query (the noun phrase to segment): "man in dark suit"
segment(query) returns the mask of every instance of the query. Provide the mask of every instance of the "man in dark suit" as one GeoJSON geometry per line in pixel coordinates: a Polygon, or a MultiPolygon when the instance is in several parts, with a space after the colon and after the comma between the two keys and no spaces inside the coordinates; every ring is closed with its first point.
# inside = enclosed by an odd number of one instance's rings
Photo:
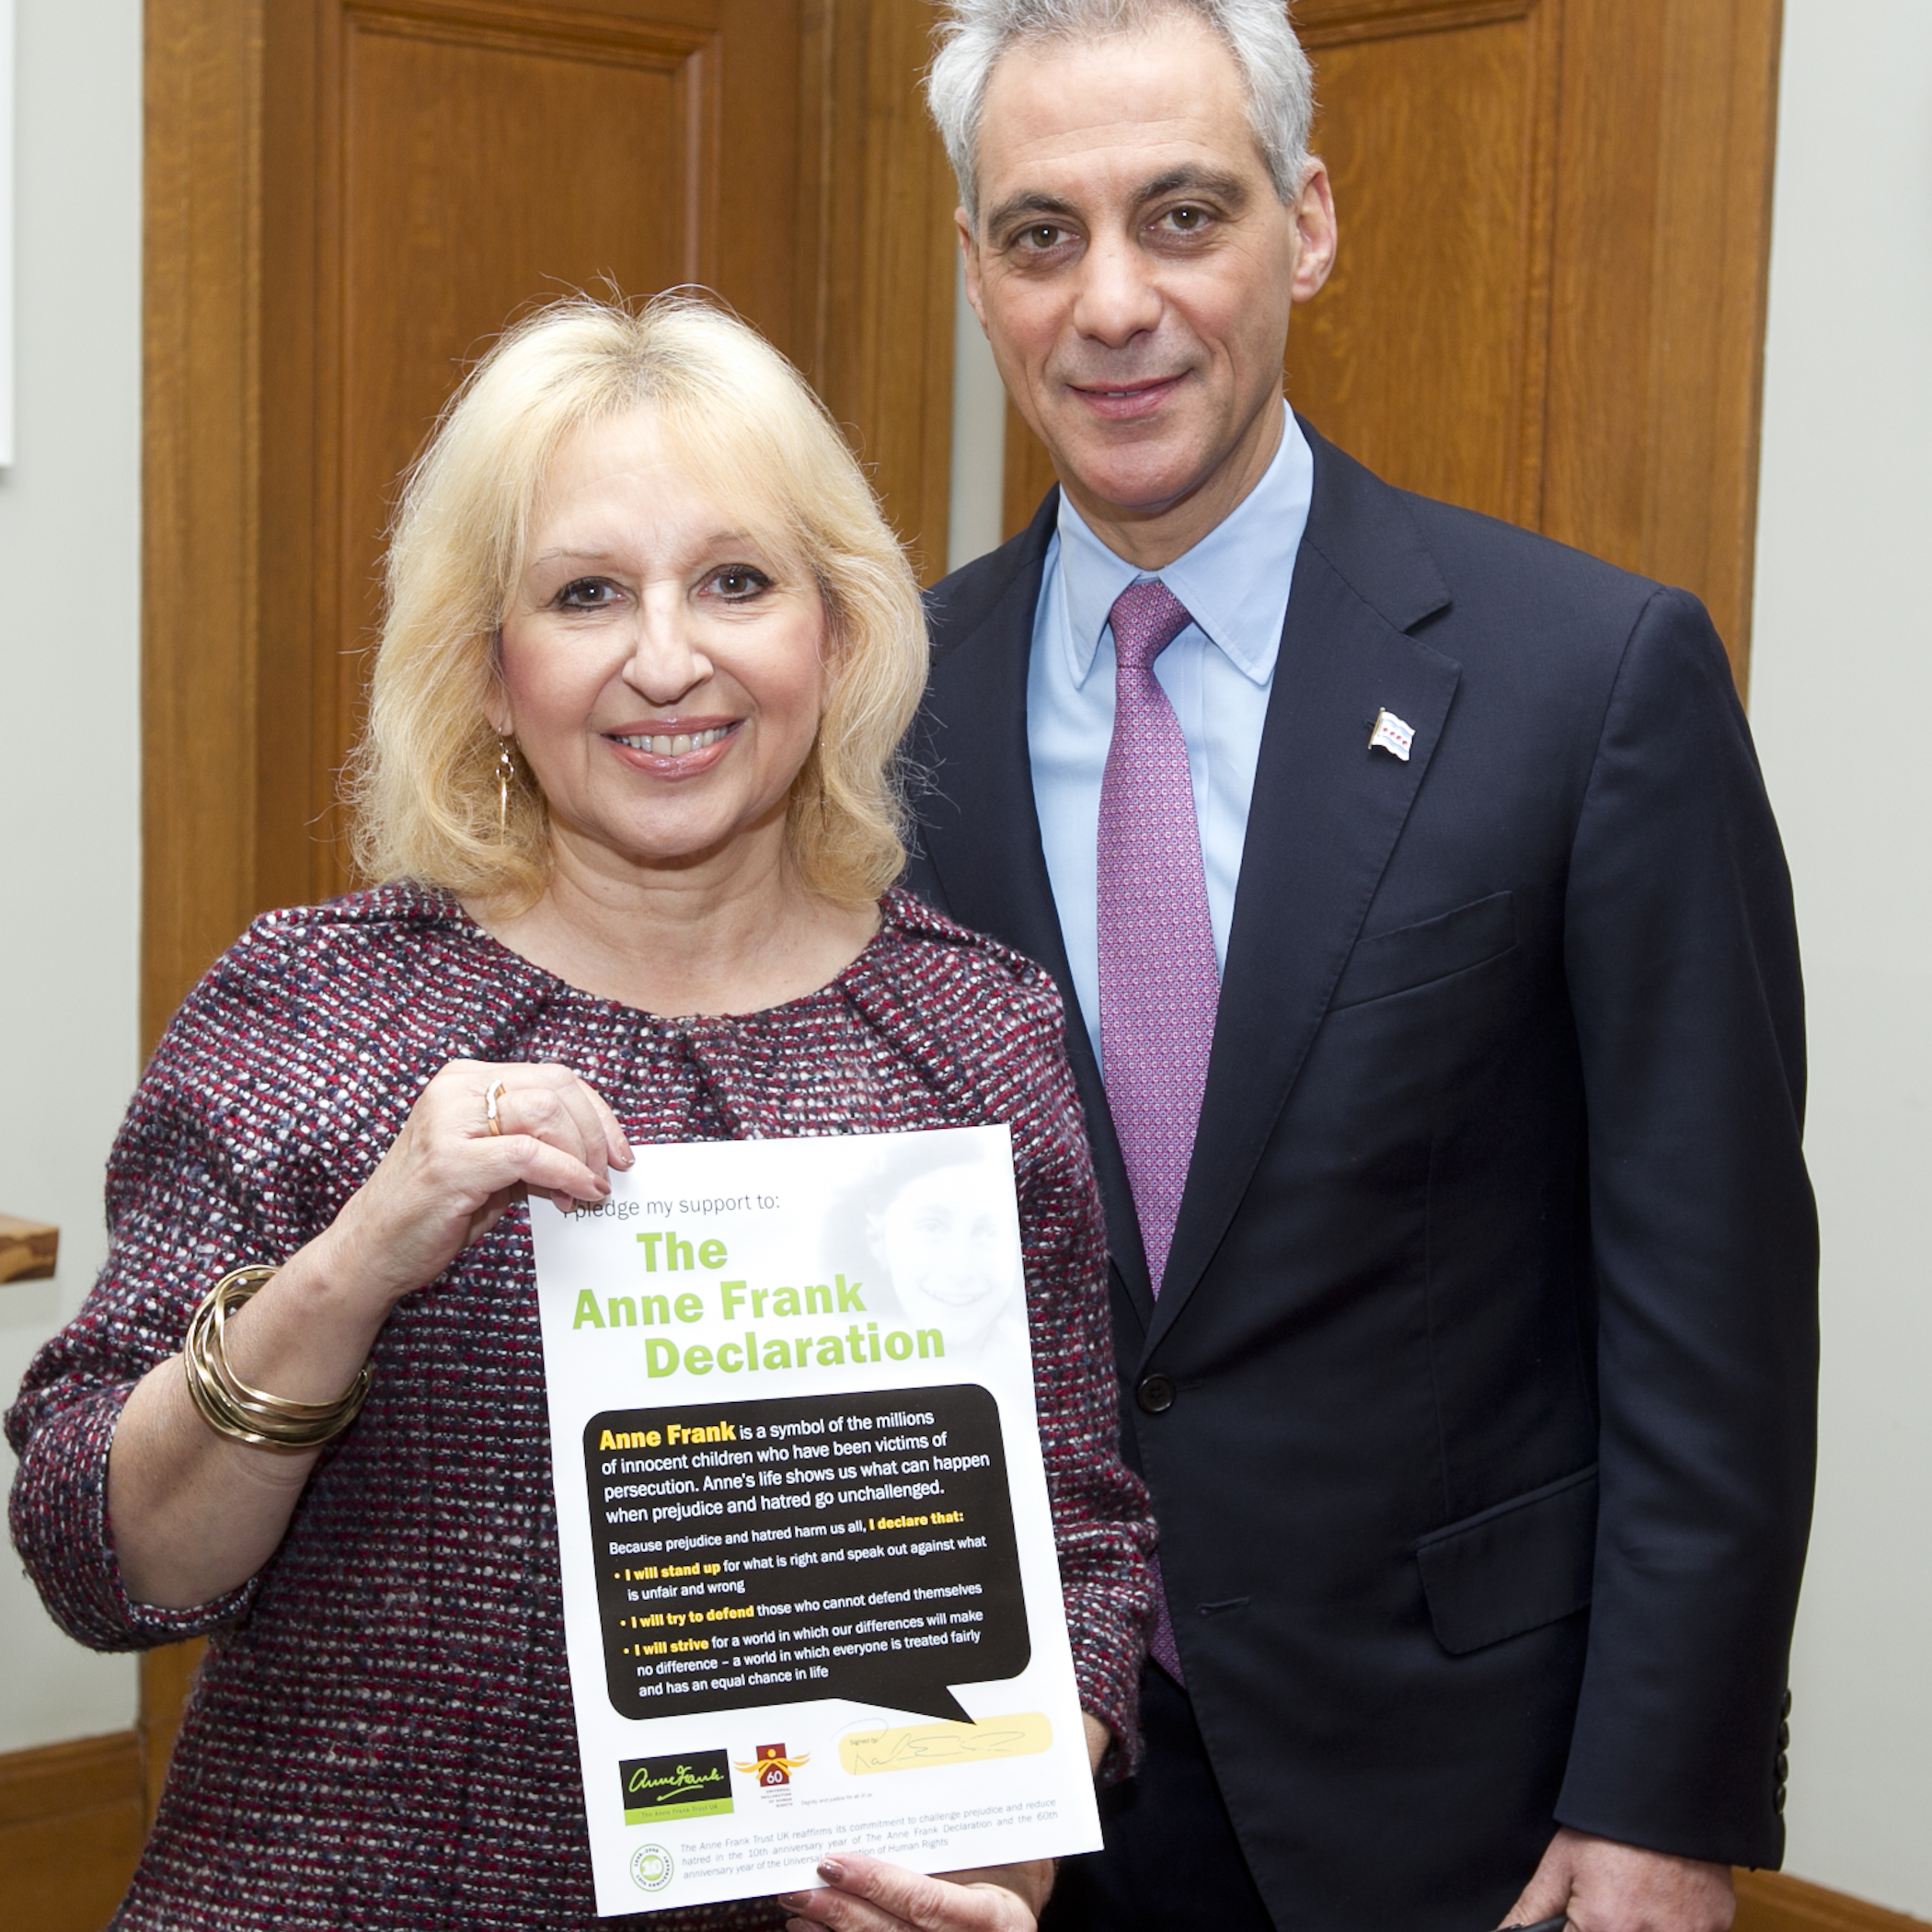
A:
{"type": "Polygon", "coordinates": [[[1052,452],[1061,483],[1024,534],[932,592],[933,677],[914,750],[929,778],[910,883],[952,914],[1043,960],[1058,977],[1107,1208],[1125,1445],[1156,1500],[1165,1603],[1144,1685],[1144,1763],[1105,1798],[1108,1850],[1065,1869],[1047,1924],[1118,1932],[1460,1932],[1566,1915],[1580,1932],[1721,1932],[1732,1915],[1729,1868],[1781,1857],[1787,1652],[1811,1506],[1816,1225],[1800,1154],[1802,1012],[1787,871],[1721,648],[1697,603],[1504,525],[1389,489],[1284,409],[1280,379],[1290,309],[1321,287],[1337,244],[1329,182],[1306,154],[1307,67],[1272,0],[967,0],[952,8],[930,96],[960,178],[966,284],[1016,403],[1052,452]]]}

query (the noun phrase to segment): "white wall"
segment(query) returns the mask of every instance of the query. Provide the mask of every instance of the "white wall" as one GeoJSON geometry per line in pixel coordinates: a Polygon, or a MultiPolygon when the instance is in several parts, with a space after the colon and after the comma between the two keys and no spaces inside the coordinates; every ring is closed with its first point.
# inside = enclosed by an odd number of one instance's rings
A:
{"type": "Polygon", "coordinates": [[[1811,1080],[1809,1147],[1824,1229],[1823,1448],[1817,1518],[1794,1664],[1788,1869],[1892,1907],[1932,1917],[1932,1256],[1926,1204],[1932,1194],[1932,7],[1924,0],[1788,0],[1768,353],[1751,714],[1794,870],[1809,987],[1811,1080]]]}
{"type": "Polygon", "coordinates": [[[956,286],[948,563],[950,571],[998,546],[1002,539],[1006,393],[989,344],[965,294],[963,272],[956,264],[956,286]]]}
{"type": "MultiPolygon", "coordinates": [[[[100,1175],[137,1070],[136,964],[139,862],[138,581],[142,9],[138,0],[17,0],[17,460],[0,474],[0,1210],[60,1225],[61,1271],[53,1282],[0,1284],[0,1402],[8,1401],[32,1351],[76,1308],[103,1252],[100,1175]]],[[[93,1656],[69,1641],[50,1623],[6,1545],[0,1567],[0,1751],[121,1728],[133,1721],[133,1661],[93,1656]]],[[[11,1482],[12,1456],[0,1448],[0,1484],[11,1482]]]]}

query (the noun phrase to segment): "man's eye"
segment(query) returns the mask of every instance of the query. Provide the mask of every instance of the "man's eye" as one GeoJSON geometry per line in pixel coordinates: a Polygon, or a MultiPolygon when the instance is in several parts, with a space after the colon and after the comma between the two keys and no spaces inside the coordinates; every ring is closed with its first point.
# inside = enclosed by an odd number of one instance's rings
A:
{"type": "Polygon", "coordinates": [[[1060,245],[1065,237],[1065,231],[1052,224],[1035,224],[1022,231],[1019,239],[1023,247],[1031,251],[1042,252],[1050,250],[1060,245]]]}
{"type": "Polygon", "coordinates": [[[1207,212],[1197,207],[1185,206],[1170,210],[1164,218],[1174,230],[1183,233],[1199,233],[1210,223],[1207,212]]]}
{"type": "Polygon", "coordinates": [[[733,603],[749,601],[771,587],[771,580],[763,573],[750,567],[731,566],[716,572],[709,582],[725,601],[733,603]]]}
{"type": "Polygon", "coordinates": [[[558,594],[557,603],[560,607],[577,609],[595,609],[607,607],[615,601],[620,593],[616,586],[604,579],[581,579],[569,583],[558,594]]]}

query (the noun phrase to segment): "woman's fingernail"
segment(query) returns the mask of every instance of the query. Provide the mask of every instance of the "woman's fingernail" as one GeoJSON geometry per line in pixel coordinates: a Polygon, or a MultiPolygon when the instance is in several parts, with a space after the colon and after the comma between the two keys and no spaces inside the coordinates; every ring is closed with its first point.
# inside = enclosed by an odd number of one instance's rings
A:
{"type": "Polygon", "coordinates": [[[847,1869],[834,1857],[821,1862],[817,1869],[820,1875],[827,1883],[835,1885],[843,1883],[847,1876],[847,1869]]]}
{"type": "Polygon", "coordinates": [[[793,1893],[779,1895],[776,1902],[788,1912],[800,1912],[806,1907],[807,1900],[804,1894],[793,1893]]]}

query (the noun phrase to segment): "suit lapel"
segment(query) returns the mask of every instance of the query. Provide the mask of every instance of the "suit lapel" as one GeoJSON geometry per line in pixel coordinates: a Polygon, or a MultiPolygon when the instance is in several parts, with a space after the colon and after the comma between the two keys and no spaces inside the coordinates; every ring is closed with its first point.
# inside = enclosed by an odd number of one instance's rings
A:
{"type": "Polygon", "coordinates": [[[1076,999],[1046,865],[1033,794],[1026,724],[1026,697],[1036,603],[1059,498],[1053,491],[1024,536],[1014,545],[1015,570],[975,622],[944,643],[932,670],[919,744],[930,791],[921,801],[921,841],[953,917],[1025,953],[1053,974],[1066,1012],[1066,1045],[1089,1132],[1106,1213],[1110,1256],[1144,1325],[1154,1303],[1140,1234],[1099,1073],[1076,999]]]}
{"type": "Polygon", "coordinates": [[[1307,430],[1317,461],[1315,500],[1295,569],[1258,767],[1202,1118],[1166,1279],[1146,1343],[1150,1353],[1179,1317],[1231,1223],[1322,1018],[1440,737],[1459,678],[1456,663],[1405,632],[1450,601],[1447,590],[1397,494],[1307,430]],[[1390,709],[1415,730],[1408,762],[1367,744],[1378,710],[1390,709]]]}

